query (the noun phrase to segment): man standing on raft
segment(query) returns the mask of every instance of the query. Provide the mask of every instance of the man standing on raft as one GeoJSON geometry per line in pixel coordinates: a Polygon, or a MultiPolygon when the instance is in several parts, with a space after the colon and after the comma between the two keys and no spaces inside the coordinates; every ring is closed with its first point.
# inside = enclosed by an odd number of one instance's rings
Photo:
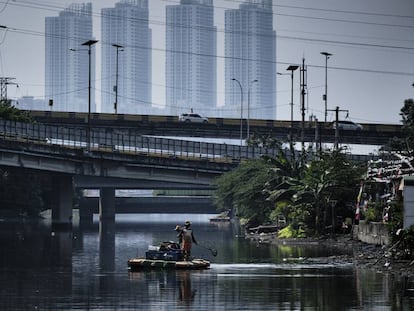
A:
{"type": "Polygon", "coordinates": [[[193,232],[191,228],[191,222],[187,220],[184,227],[179,234],[179,239],[181,242],[181,248],[183,252],[184,258],[185,262],[186,261],[190,260],[191,253],[192,243],[197,244],[197,242],[195,239],[193,232]]]}

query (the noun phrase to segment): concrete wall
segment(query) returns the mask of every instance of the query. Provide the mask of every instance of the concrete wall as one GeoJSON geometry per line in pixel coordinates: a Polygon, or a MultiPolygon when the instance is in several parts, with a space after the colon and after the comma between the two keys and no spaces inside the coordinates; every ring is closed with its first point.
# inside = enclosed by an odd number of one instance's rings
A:
{"type": "Polygon", "coordinates": [[[414,180],[413,176],[408,176],[403,178],[404,186],[403,192],[404,204],[403,227],[405,229],[406,229],[413,225],[414,225],[414,180]]]}
{"type": "Polygon", "coordinates": [[[365,221],[360,221],[358,225],[353,225],[353,235],[354,239],[357,239],[365,243],[377,245],[387,245],[390,243],[390,239],[387,226],[381,223],[377,222],[373,222],[365,223],[365,221]]]}

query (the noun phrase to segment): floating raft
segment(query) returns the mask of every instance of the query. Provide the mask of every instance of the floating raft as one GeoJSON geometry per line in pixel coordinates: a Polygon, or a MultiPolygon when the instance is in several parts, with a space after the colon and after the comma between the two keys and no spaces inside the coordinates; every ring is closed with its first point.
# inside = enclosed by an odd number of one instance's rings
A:
{"type": "Polygon", "coordinates": [[[204,269],[208,269],[210,266],[210,262],[206,260],[202,259],[194,259],[190,261],[182,261],[160,260],[155,260],[143,258],[134,258],[128,260],[128,266],[129,270],[134,271],[138,271],[148,269],[148,270],[155,269],[176,269],[187,270],[204,269]]]}
{"type": "Polygon", "coordinates": [[[230,217],[226,216],[227,217],[223,217],[217,216],[219,217],[214,217],[209,219],[210,222],[229,222],[231,221],[230,217]]]}

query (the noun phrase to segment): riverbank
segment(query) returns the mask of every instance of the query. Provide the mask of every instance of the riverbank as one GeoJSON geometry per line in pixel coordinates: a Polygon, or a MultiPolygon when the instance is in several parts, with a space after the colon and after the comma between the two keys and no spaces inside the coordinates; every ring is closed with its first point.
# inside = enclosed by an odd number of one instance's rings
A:
{"type": "Polygon", "coordinates": [[[338,250],[338,254],[343,254],[326,257],[310,258],[301,258],[297,260],[298,263],[305,264],[313,263],[314,264],[354,264],[355,266],[377,270],[383,272],[388,272],[408,276],[414,276],[414,260],[403,260],[394,258],[392,250],[394,249],[394,245],[384,246],[379,246],[365,243],[352,239],[349,234],[343,235],[336,235],[333,237],[294,239],[278,239],[276,233],[247,233],[245,238],[257,243],[262,244],[285,245],[307,245],[324,246],[338,250]]]}

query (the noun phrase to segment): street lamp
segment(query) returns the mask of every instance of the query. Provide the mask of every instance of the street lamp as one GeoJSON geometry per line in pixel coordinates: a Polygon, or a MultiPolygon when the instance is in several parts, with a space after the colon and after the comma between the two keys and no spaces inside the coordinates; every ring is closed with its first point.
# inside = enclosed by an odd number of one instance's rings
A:
{"type": "Polygon", "coordinates": [[[235,78],[232,78],[232,80],[237,82],[240,88],[241,97],[240,108],[240,142],[240,146],[242,146],[242,141],[243,123],[243,89],[241,84],[239,80],[235,78]]]}
{"type": "Polygon", "coordinates": [[[327,65],[328,59],[333,55],[327,52],[321,52],[320,54],[324,55],[325,57],[325,94],[323,95],[323,99],[325,102],[325,122],[327,122],[327,65]]]}
{"type": "Polygon", "coordinates": [[[115,101],[114,106],[115,114],[117,114],[118,100],[118,63],[119,53],[120,49],[122,52],[124,47],[118,44],[112,44],[112,46],[116,48],[116,82],[114,87],[115,93],[115,101]]]}
{"type": "Polygon", "coordinates": [[[249,122],[250,118],[250,94],[252,84],[259,81],[256,79],[250,82],[248,89],[248,97],[247,114],[247,139],[249,139],[250,135],[250,126],[249,122]]]}
{"type": "Polygon", "coordinates": [[[298,69],[300,67],[297,65],[289,65],[287,69],[285,70],[290,71],[291,71],[291,136],[292,138],[293,120],[293,89],[294,75],[294,71],[298,69]]]}
{"type": "Polygon", "coordinates": [[[87,119],[88,125],[88,138],[87,136],[88,142],[88,149],[90,152],[90,129],[91,109],[91,46],[97,43],[99,41],[95,40],[89,40],[81,44],[84,46],[88,46],[88,121],[87,119]]]}

